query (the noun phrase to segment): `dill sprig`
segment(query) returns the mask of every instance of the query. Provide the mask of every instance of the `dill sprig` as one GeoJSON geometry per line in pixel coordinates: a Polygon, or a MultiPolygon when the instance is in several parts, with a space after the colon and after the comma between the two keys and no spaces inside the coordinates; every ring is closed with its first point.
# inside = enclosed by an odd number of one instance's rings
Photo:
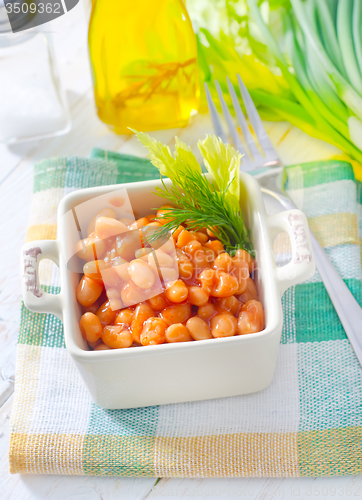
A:
{"type": "Polygon", "coordinates": [[[197,143],[203,157],[205,166],[211,177],[211,181],[203,174],[199,163],[190,148],[176,137],[174,157],[168,147],[144,133],[130,129],[135,133],[142,144],[148,148],[150,160],[162,175],[169,177],[172,183],[169,188],[161,178],[163,187],[156,188],[156,194],[170,201],[177,208],[167,208],[165,214],[166,224],[147,237],[148,241],[153,242],[158,239],[167,236],[169,232],[173,232],[182,224],[186,224],[188,229],[195,230],[202,228],[206,228],[216,233],[227,252],[233,255],[237,249],[241,248],[253,253],[248,231],[245,226],[240,208],[240,190],[239,171],[241,154],[228,144],[224,144],[221,139],[211,135],[204,140],[197,143]]]}
{"type": "Polygon", "coordinates": [[[176,175],[171,186],[167,187],[162,179],[163,188],[158,187],[154,190],[158,196],[166,198],[178,208],[164,208],[164,218],[169,221],[152,234],[149,238],[151,242],[164,237],[170,232],[174,232],[181,224],[187,223],[187,228],[191,230],[197,230],[201,228],[206,228],[214,232],[217,227],[217,236],[224,246],[227,252],[233,255],[238,248],[242,248],[251,253],[252,249],[249,237],[249,233],[244,224],[241,212],[232,207],[225,198],[230,182],[223,191],[219,191],[208,180],[202,172],[193,169],[189,166],[185,166],[182,175],[176,175]]]}

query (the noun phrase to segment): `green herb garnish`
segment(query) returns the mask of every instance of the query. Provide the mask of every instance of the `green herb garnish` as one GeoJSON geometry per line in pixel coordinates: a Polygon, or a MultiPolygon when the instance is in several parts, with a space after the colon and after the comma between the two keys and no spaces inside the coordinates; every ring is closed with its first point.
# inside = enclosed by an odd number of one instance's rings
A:
{"type": "Polygon", "coordinates": [[[239,167],[241,156],[231,145],[225,144],[215,136],[207,136],[205,140],[197,143],[204,160],[205,166],[211,176],[212,183],[203,174],[199,163],[189,147],[177,138],[173,157],[169,148],[145,133],[134,131],[142,144],[148,148],[150,161],[164,175],[170,178],[172,185],[168,188],[162,180],[163,187],[158,187],[155,192],[159,196],[167,199],[178,207],[166,209],[165,218],[169,220],[164,226],[153,233],[148,240],[153,241],[159,238],[164,238],[169,232],[173,232],[182,224],[186,222],[188,229],[195,230],[204,227],[212,231],[217,227],[217,235],[227,252],[232,255],[240,248],[244,249],[250,253],[253,251],[249,236],[249,232],[245,226],[240,208],[240,196],[239,167]]]}

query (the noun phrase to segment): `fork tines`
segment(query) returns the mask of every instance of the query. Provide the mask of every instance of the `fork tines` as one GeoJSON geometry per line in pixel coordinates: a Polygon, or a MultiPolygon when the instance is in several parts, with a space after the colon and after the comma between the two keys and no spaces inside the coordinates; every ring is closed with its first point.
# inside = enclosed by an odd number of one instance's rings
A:
{"type": "MultiPolygon", "coordinates": [[[[243,144],[223,95],[219,82],[215,80],[215,84],[224,117],[234,146],[243,156],[241,168],[244,170],[251,170],[262,167],[276,166],[281,164],[277,153],[272,145],[259,115],[247,89],[239,74],[237,74],[238,85],[248,117],[259,145],[259,148],[251,133],[234,88],[228,76],[227,79],[227,85],[237,120],[244,138],[245,146],[243,144]]],[[[208,106],[215,132],[224,142],[229,142],[227,134],[225,132],[216,107],[212,99],[207,83],[205,81],[205,88],[208,106]]]]}

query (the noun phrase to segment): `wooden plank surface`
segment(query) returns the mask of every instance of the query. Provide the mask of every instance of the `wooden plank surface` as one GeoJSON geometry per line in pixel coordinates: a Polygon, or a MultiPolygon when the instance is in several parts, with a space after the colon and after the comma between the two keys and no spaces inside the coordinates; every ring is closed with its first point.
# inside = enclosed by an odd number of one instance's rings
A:
{"type": "MultiPolygon", "coordinates": [[[[116,498],[134,499],[155,498],[243,498],[254,499],[334,497],[362,496],[362,477],[343,478],[263,479],[163,479],[154,486],[156,479],[103,478],[99,477],[31,476],[10,475],[8,469],[9,416],[11,409],[15,367],[15,347],[19,327],[20,291],[19,254],[25,239],[32,188],[32,171],[34,163],[44,158],[63,155],[89,156],[91,149],[95,147],[144,156],[144,149],[133,136],[115,136],[98,118],[95,113],[87,50],[87,19],[90,1],[84,0],[68,14],[51,23],[60,66],[61,78],[66,89],[72,120],[72,131],[64,137],[10,146],[0,145],[0,198],[1,230],[0,261],[2,265],[0,276],[0,340],[1,344],[0,357],[0,500],[69,499],[106,500],[116,498]]],[[[288,164],[327,158],[339,152],[331,146],[310,138],[287,123],[266,123],[267,130],[284,163],[288,164]]],[[[176,134],[195,149],[197,140],[212,130],[209,117],[200,115],[194,119],[186,129],[160,131],[152,134],[164,142],[172,144],[176,134]]]]}
{"type": "Polygon", "coordinates": [[[362,497],[362,477],[344,476],[342,477],[316,478],[289,478],[285,479],[263,478],[203,479],[164,479],[156,484],[146,499],[151,500],[169,498],[183,500],[200,498],[213,499],[227,498],[231,499],[268,500],[282,499],[287,500],[307,500],[311,498],[319,498],[325,500],[332,500],[336,498],[352,498],[357,499],[362,497]]]}

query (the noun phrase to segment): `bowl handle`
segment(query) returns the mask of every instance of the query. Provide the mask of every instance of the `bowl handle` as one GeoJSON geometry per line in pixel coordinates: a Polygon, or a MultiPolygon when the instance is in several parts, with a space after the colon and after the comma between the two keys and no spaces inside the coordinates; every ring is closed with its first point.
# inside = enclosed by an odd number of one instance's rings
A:
{"type": "Polygon", "coordinates": [[[306,216],[303,212],[297,209],[285,211],[268,217],[268,223],[273,244],[274,239],[280,232],[285,231],[289,236],[292,248],[292,258],[290,262],[282,267],[276,267],[276,275],[279,285],[281,295],[291,286],[306,280],[312,277],[315,271],[315,266],[309,228],[306,216]]]}
{"type": "Polygon", "coordinates": [[[39,264],[42,259],[49,259],[59,265],[59,248],[57,240],[41,240],[37,241],[31,241],[24,245],[21,251],[21,270],[22,292],[23,300],[26,307],[31,311],[45,313],[50,313],[55,315],[62,320],[62,294],[51,294],[44,291],[41,287],[39,281],[39,264]]]}

